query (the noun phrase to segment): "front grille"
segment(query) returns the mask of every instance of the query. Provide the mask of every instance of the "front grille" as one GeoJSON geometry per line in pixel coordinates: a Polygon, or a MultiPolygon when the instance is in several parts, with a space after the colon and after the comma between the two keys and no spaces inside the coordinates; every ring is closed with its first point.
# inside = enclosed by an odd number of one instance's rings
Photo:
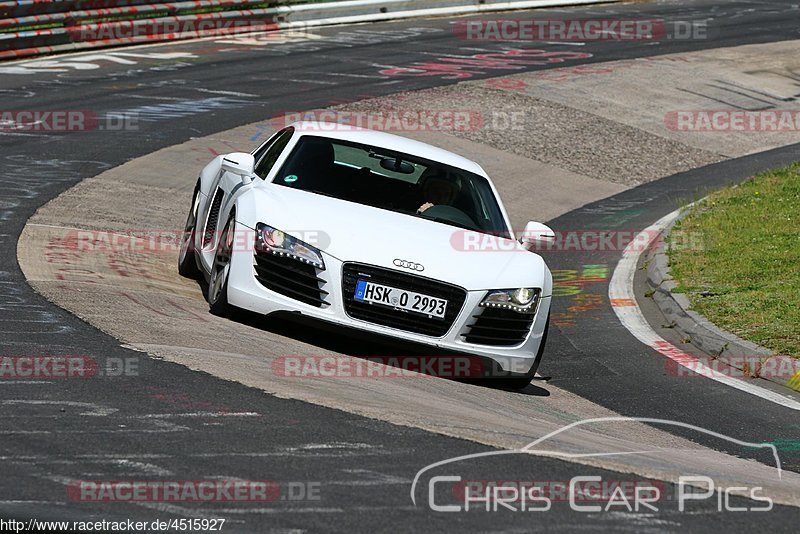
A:
{"type": "Polygon", "coordinates": [[[283,256],[266,251],[255,251],[255,278],[264,286],[271,290],[304,303],[318,307],[330,305],[325,299],[329,293],[320,287],[327,282],[318,276],[320,269],[287,256],[283,256]]]}
{"type": "Polygon", "coordinates": [[[440,337],[447,333],[463,306],[466,296],[466,291],[459,287],[427,278],[402,272],[362,264],[346,263],[343,267],[342,289],[345,311],[352,318],[429,336],[440,337]],[[430,317],[412,312],[359,301],[354,298],[357,281],[361,279],[395,288],[411,291],[430,296],[446,299],[448,302],[444,318],[430,317]]]}
{"type": "Polygon", "coordinates": [[[203,238],[203,249],[211,243],[218,224],[219,215],[224,195],[222,189],[218,189],[212,201],[209,211],[208,217],[205,228],[205,232],[203,238]]]}
{"type": "Polygon", "coordinates": [[[524,314],[507,309],[484,307],[478,314],[472,316],[476,321],[467,327],[467,332],[461,335],[467,343],[498,346],[511,346],[521,344],[527,337],[536,314],[524,314]]]}

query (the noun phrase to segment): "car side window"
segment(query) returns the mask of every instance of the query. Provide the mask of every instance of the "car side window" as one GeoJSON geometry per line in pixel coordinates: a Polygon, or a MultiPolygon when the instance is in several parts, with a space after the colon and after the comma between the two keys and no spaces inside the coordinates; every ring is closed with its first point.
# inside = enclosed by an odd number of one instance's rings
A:
{"type": "Polygon", "coordinates": [[[252,152],[256,165],[272,145],[275,141],[283,132],[282,130],[277,132],[272,135],[264,142],[253,152],[252,152]]]}
{"type": "Polygon", "coordinates": [[[256,162],[255,172],[260,178],[265,179],[274,165],[280,155],[289,142],[294,132],[294,127],[288,127],[278,134],[276,139],[266,150],[261,158],[256,162]]]}

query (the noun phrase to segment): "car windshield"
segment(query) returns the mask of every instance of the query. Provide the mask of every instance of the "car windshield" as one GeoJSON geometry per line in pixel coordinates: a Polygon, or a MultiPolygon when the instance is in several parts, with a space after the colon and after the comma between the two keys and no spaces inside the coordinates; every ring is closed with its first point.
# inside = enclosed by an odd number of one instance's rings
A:
{"type": "Polygon", "coordinates": [[[509,234],[501,210],[487,179],[465,170],[395,151],[342,140],[306,135],[301,137],[272,183],[439,222],[461,228],[497,235],[508,238],[509,234]]]}

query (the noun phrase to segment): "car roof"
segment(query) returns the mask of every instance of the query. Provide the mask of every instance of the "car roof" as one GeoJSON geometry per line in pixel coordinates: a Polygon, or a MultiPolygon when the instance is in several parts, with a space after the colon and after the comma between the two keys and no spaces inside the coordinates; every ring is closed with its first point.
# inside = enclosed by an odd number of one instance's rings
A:
{"type": "Polygon", "coordinates": [[[349,125],[317,121],[300,121],[289,125],[302,135],[310,135],[354,142],[401,152],[466,170],[487,178],[486,172],[475,162],[456,154],[429,144],[388,133],[349,125]]]}

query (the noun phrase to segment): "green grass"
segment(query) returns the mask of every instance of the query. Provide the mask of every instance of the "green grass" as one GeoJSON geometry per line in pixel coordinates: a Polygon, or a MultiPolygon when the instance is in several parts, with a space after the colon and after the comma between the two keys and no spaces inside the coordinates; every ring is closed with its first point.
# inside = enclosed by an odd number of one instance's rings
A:
{"type": "Polygon", "coordinates": [[[671,274],[690,300],[693,309],[717,325],[741,337],[783,354],[800,357],[800,161],[788,167],[760,174],[743,184],[716,192],[695,206],[690,215],[681,221],[669,239],[677,245],[670,253],[671,274]]]}

